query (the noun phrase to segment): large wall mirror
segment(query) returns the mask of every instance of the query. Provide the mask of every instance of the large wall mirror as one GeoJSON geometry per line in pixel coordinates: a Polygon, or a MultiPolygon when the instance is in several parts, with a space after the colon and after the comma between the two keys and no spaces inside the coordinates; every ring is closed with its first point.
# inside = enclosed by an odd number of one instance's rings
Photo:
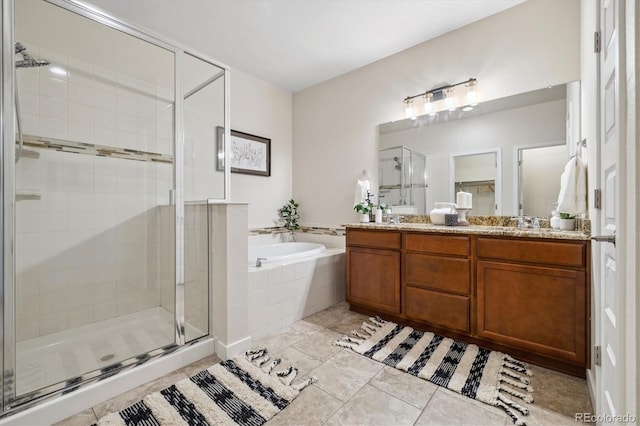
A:
{"type": "MultiPolygon", "coordinates": [[[[379,130],[380,169],[386,168],[387,156],[382,154],[391,148],[402,147],[426,158],[427,189],[416,188],[426,193],[426,203],[419,197],[412,198],[421,202],[411,210],[417,214],[427,214],[433,207],[435,202],[455,202],[455,193],[461,189],[473,193],[473,207],[469,215],[526,215],[544,217],[550,216],[558,195],[561,173],[574,145],[579,139],[579,82],[564,84],[482,103],[471,111],[441,112],[434,116],[427,115],[381,124],[379,130]]],[[[412,199],[408,194],[403,200],[407,202],[412,199]]]]}

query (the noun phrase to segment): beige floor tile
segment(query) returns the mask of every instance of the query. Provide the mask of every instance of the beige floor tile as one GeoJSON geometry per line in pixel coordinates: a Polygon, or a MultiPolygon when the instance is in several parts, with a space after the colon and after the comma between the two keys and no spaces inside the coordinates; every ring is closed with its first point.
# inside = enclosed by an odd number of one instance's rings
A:
{"type": "Polygon", "coordinates": [[[536,406],[574,418],[575,413],[593,413],[586,380],[561,373],[540,367],[531,365],[530,368],[534,374],[532,381],[532,386],[534,389],[534,397],[536,406]]]}
{"type": "Polygon", "coordinates": [[[570,416],[533,404],[529,406],[531,413],[523,418],[528,426],[545,426],[549,425],[560,426],[577,425],[574,413],[570,416]]]}
{"type": "Polygon", "coordinates": [[[349,399],[383,368],[383,364],[371,360],[367,358],[349,351],[341,351],[336,354],[310,373],[318,379],[317,386],[339,399],[346,402],[349,399]]]}
{"type": "Polygon", "coordinates": [[[187,377],[186,375],[178,370],[162,377],[158,379],[137,387],[130,391],[126,392],[93,407],[95,413],[98,419],[109,413],[119,411],[135,403],[140,400],[145,396],[150,393],[161,390],[187,377]]]}
{"type": "Polygon", "coordinates": [[[416,425],[454,425],[458,426],[471,425],[501,426],[505,424],[506,413],[498,414],[491,410],[488,410],[475,404],[470,401],[466,401],[455,396],[448,392],[443,392],[441,387],[434,394],[416,423],[416,425]]]}
{"type": "Polygon", "coordinates": [[[207,357],[186,366],[177,371],[185,374],[186,376],[190,377],[222,361],[217,355],[212,355],[207,357]]]}
{"type": "Polygon", "coordinates": [[[313,357],[323,361],[345,349],[332,343],[341,338],[342,334],[326,329],[324,329],[316,333],[301,340],[293,345],[291,346],[313,357]]]}
{"type": "Polygon", "coordinates": [[[312,385],[304,389],[296,399],[285,409],[269,421],[267,425],[303,425],[308,426],[321,425],[344,404],[339,400],[325,392],[316,386],[312,385]]]}
{"type": "Polygon", "coordinates": [[[438,386],[428,381],[415,377],[410,374],[386,365],[378,374],[371,379],[369,383],[373,386],[394,396],[422,410],[438,388],[438,386]]]}
{"type": "Polygon", "coordinates": [[[363,322],[367,321],[369,317],[364,315],[353,312],[348,312],[341,320],[328,328],[339,333],[344,334],[350,334],[351,332],[360,328],[363,322]]]}
{"type": "Polygon", "coordinates": [[[362,389],[355,394],[349,401],[332,416],[326,424],[329,425],[353,425],[357,424],[366,425],[413,425],[417,418],[420,416],[421,410],[374,387],[366,384],[362,389]]]}
{"type": "Polygon", "coordinates": [[[255,341],[252,346],[254,348],[267,348],[270,353],[276,353],[323,329],[323,327],[316,324],[311,323],[304,320],[300,320],[293,324],[280,330],[273,334],[264,337],[255,341]]]}
{"type": "Polygon", "coordinates": [[[304,320],[321,326],[327,328],[337,324],[350,314],[349,305],[345,302],[341,302],[317,313],[304,318],[304,320]]]}
{"type": "Polygon", "coordinates": [[[97,421],[97,417],[92,409],[87,409],[75,415],[55,424],[55,426],[84,426],[93,424],[97,421]]]}
{"type": "Polygon", "coordinates": [[[281,364],[276,369],[278,370],[292,366],[298,369],[298,377],[301,378],[317,367],[323,362],[306,354],[292,347],[289,347],[274,355],[277,358],[281,358],[281,364]]]}

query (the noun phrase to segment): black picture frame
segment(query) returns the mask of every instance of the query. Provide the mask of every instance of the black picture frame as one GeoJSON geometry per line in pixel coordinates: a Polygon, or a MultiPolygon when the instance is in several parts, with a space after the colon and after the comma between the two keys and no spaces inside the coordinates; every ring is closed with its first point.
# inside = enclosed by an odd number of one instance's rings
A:
{"type": "MultiPolygon", "coordinates": [[[[236,173],[270,177],[271,173],[271,139],[239,131],[231,130],[230,133],[229,159],[230,171],[236,173]]],[[[217,170],[222,171],[225,167],[225,152],[224,127],[217,126],[217,151],[218,155],[217,166],[217,170]]]]}

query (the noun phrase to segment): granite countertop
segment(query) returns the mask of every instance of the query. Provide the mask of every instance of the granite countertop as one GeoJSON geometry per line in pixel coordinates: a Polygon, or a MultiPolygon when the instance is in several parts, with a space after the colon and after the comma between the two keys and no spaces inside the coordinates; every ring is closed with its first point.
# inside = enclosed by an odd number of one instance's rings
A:
{"type": "Polygon", "coordinates": [[[483,225],[453,226],[435,225],[428,223],[401,223],[397,224],[375,223],[350,223],[343,225],[348,228],[387,230],[414,231],[429,233],[464,234],[468,234],[492,236],[502,236],[570,240],[590,240],[590,235],[588,232],[559,230],[550,228],[542,228],[538,229],[528,228],[519,228],[511,226],[495,226],[483,225]]]}

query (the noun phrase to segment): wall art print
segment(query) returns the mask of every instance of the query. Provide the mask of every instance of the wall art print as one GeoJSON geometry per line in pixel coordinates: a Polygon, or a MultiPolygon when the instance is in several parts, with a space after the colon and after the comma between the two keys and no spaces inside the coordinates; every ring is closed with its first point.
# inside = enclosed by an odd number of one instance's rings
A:
{"type": "MultiPolygon", "coordinates": [[[[270,162],[270,150],[271,141],[270,139],[233,130],[230,131],[229,162],[231,172],[265,176],[270,176],[271,167],[270,162]]],[[[224,129],[218,126],[218,170],[224,170],[224,129]]]]}

